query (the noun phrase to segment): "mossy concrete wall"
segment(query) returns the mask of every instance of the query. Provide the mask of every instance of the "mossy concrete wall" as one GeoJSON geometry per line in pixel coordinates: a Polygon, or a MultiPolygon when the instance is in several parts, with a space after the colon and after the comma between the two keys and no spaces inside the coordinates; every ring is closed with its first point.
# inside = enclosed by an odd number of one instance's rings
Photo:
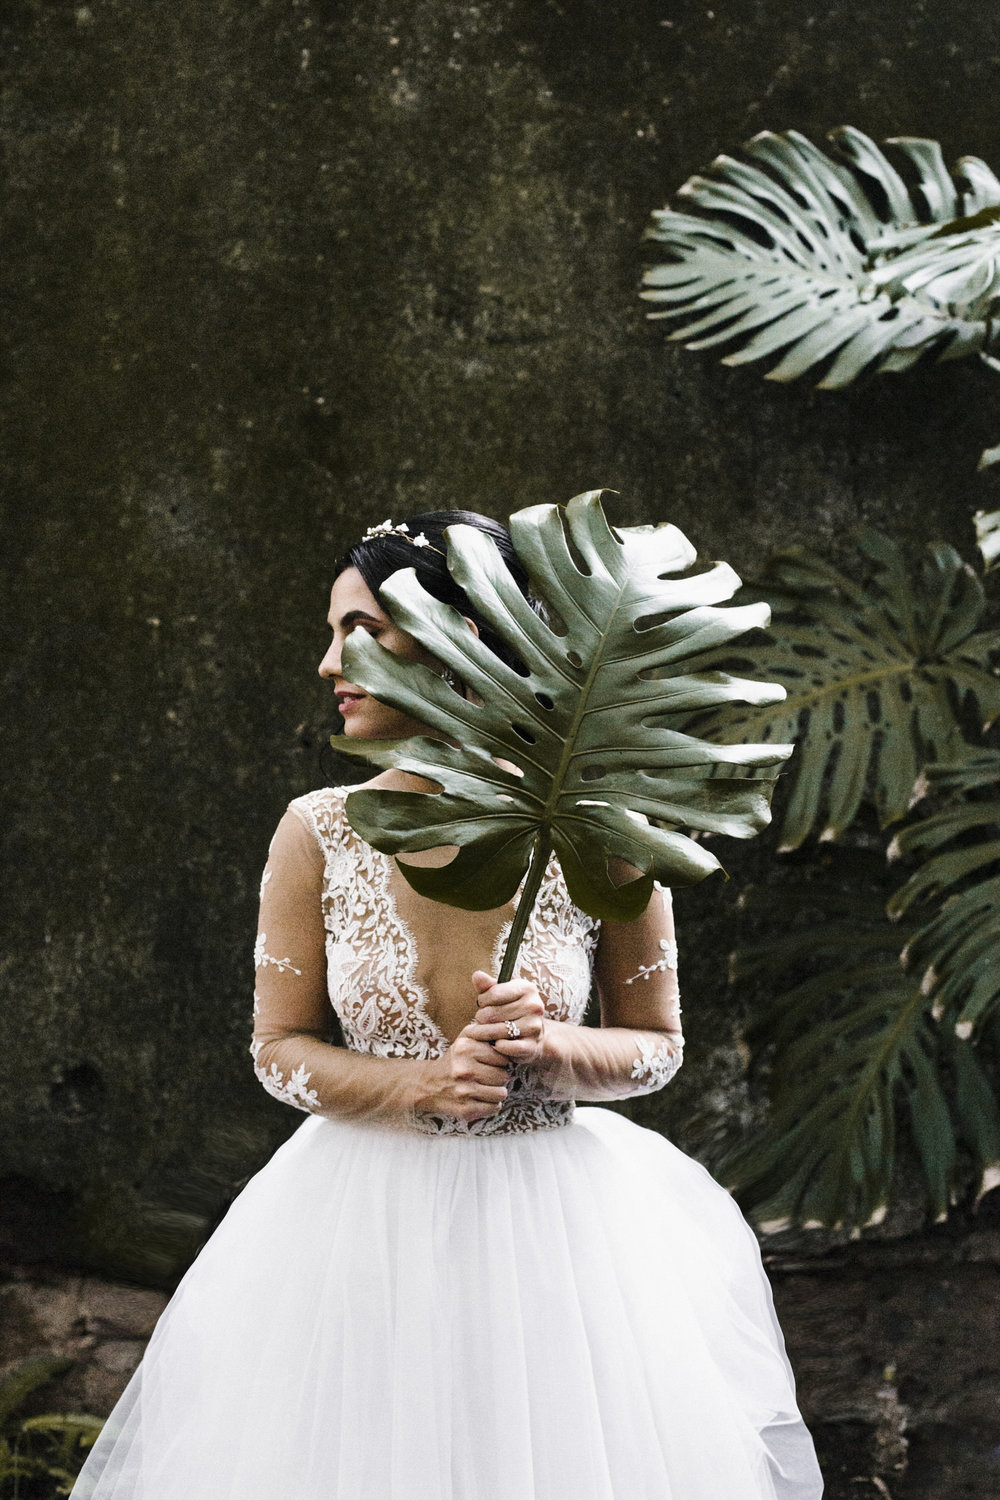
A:
{"type": "MultiPolygon", "coordinates": [[[[315,678],[332,560],[363,525],[421,507],[459,504],[496,514],[604,484],[622,492],[621,520],[669,518],[744,571],[787,542],[832,544],[865,519],[913,543],[942,535],[971,550],[970,514],[986,493],[973,472],[979,449],[1000,439],[1000,400],[975,364],[937,368],[834,395],[776,386],[666,345],[635,296],[643,225],[687,175],[764,126],[821,134],[848,121],[877,137],[921,133],[1000,165],[997,19],[979,0],[810,6],[791,0],[644,0],[614,8],[599,0],[364,0],[176,0],[166,7],[127,0],[11,0],[2,12],[8,261],[4,601],[9,653],[6,679],[3,982],[5,1242],[21,1257],[101,1258],[168,1274],[164,1239],[190,1246],[236,1184],[299,1119],[258,1091],[246,1055],[256,881],[272,828],[288,798],[322,782],[318,751],[336,721],[329,693],[315,678]],[[136,1248],[134,1217],[142,1203],[159,1250],[136,1248]]],[[[735,892],[714,884],[680,903],[692,1057],[719,1061],[732,1034],[723,960],[735,892]]],[[[693,1064],[679,1105],[710,1086],[708,1066],[693,1064]]]]}

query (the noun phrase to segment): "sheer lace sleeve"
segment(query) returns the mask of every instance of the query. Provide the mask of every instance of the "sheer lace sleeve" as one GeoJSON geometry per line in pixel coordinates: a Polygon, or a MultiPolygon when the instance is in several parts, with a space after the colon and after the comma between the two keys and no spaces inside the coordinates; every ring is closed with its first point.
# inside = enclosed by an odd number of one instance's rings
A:
{"type": "Polygon", "coordinates": [[[670,892],[657,884],[645,913],[633,923],[602,922],[595,961],[595,976],[601,1001],[601,1029],[550,1023],[546,1029],[546,1056],[539,1070],[553,1096],[595,1101],[653,1092],[667,1084],[681,1066],[683,1051],[677,972],[677,953],[670,892]]]}
{"type": "Polygon", "coordinates": [[[260,917],[255,949],[254,1031],[251,1049],[256,1076],[266,1090],[282,1102],[309,1113],[410,1123],[413,1111],[414,1089],[422,1065],[418,1060],[374,1058],[329,1043],[331,1011],[326,984],[325,934],[322,909],[325,857],[312,828],[307,826],[293,803],[277,827],[262,879],[260,917]]]}

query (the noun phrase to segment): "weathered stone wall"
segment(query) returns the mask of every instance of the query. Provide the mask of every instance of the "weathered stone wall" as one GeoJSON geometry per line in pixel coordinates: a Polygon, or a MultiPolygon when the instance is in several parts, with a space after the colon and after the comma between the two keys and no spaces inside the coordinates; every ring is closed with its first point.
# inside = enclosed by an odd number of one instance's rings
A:
{"type": "MultiPolygon", "coordinates": [[[[2,1201],[0,1240],[16,1258],[112,1264],[149,1280],[170,1280],[239,1182],[298,1120],[255,1088],[246,1054],[255,887],[270,831],[287,799],[322,781],[317,754],[335,715],[315,675],[331,561],[362,525],[426,505],[461,504],[498,514],[602,484],[620,490],[623,521],[666,516],[744,571],[789,541],[837,545],[847,527],[869,520],[914,543],[939,535],[971,548],[970,512],[991,493],[972,473],[979,449],[1000,437],[1000,412],[987,375],[969,363],[832,395],[782,387],[665,345],[635,297],[642,226],[688,174],[759,129],[795,127],[815,137],[845,120],[876,136],[921,133],[1000,165],[995,89],[1000,49],[994,14],[977,0],[809,7],[790,0],[648,0],[613,8],[594,0],[365,0],[178,0],[166,7],[125,0],[11,0],[2,13],[10,377],[5,387],[5,613],[11,650],[2,734],[9,803],[4,826],[2,1201]]],[[[683,894],[680,905],[692,1061],[668,1108],[676,1128],[733,1057],[724,964],[739,882],[683,894]]]]}

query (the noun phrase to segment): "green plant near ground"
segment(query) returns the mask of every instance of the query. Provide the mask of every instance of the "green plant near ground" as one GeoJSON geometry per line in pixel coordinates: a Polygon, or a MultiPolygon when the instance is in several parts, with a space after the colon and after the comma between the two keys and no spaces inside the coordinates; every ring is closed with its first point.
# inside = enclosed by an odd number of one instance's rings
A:
{"type": "Polygon", "coordinates": [[[20,1361],[0,1383],[0,1496],[5,1500],[50,1500],[69,1495],[87,1453],[103,1427],[103,1419],[89,1414],[48,1414],[25,1418],[19,1414],[25,1401],[35,1392],[72,1366],[73,1361],[63,1356],[36,1356],[20,1361]]]}
{"type": "Polygon", "coordinates": [[[907,878],[885,905],[887,891],[851,898],[819,879],[802,896],[814,910],[811,923],[786,930],[800,897],[780,884],[759,912],[765,938],[733,955],[734,972],[742,981],[767,978],[771,995],[758,1009],[748,1030],[752,1074],[767,1091],[771,1109],[760,1133],[732,1143],[718,1167],[762,1223],[859,1227],[879,1220],[890,1198],[901,1121],[925,1184],[928,1210],[939,1218],[964,1183],[995,1184],[1000,1166],[1000,1119],[995,1098],[1000,987],[995,956],[1000,929],[999,752],[967,743],[962,734],[981,737],[1000,714],[1000,686],[992,664],[1000,650],[1000,631],[983,627],[986,602],[981,583],[949,547],[931,546],[913,575],[888,539],[869,532],[860,537],[860,566],[848,576],[807,552],[779,555],[752,596],[770,601],[773,621],[754,654],[758,668],[788,687],[787,703],[722,724],[699,715],[698,732],[796,739],[793,782],[781,834],[785,850],[801,846],[819,823],[824,839],[839,839],[872,806],[883,825],[903,819],[915,796],[933,794],[931,816],[915,815],[882,850],[908,861],[907,878]],[[943,753],[953,757],[950,766],[933,763],[943,753]]]}

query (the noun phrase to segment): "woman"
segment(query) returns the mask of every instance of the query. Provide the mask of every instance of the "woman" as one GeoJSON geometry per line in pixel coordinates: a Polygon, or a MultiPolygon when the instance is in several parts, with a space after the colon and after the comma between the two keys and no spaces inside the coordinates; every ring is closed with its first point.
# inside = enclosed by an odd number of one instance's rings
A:
{"type": "MultiPolygon", "coordinates": [[[[670,894],[659,888],[636,923],[599,925],[571,905],[556,862],[550,864],[522,946],[516,980],[494,981],[513,909],[461,912],[417,896],[394,863],[363,842],[344,818],[345,788],[327,788],[294,800],[277,828],[262,881],[253,1054],[257,1076],[273,1095],[311,1115],[246,1188],[182,1282],[73,1494],[108,1500],[816,1500],[822,1487],[811,1443],[795,1407],[793,1384],[754,1239],[726,1193],[671,1144],[613,1112],[572,1102],[618,1099],[662,1087],[680,1064],[682,1046],[670,894]],[[601,1028],[580,1027],[593,973],[601,996],[601,1028]],[[347,1047],[328,1041],[331,1000],[347,1047]]],[[[494,649],[504,649],[445,569],[443,528],[460,521],[490,533],[527,595],[527,580],[502,527],[470,512],[434,512],[372,529],[338,567],[330,599],[331,644],[318,670],[333,686],[348,737],[402,738],[423,728],[345,678],[341,649],[353,628],[367,629],[397,657],[442,668],[392,621],[377,599],[380,585],[401,566],[415,566],[424,588],[456,607],[494,649]]],[[[417,780],[390,770],[367,785],[426,791],[417,780]]],[[[447,850],[407,857],[440,864],[447,850]]]]}

